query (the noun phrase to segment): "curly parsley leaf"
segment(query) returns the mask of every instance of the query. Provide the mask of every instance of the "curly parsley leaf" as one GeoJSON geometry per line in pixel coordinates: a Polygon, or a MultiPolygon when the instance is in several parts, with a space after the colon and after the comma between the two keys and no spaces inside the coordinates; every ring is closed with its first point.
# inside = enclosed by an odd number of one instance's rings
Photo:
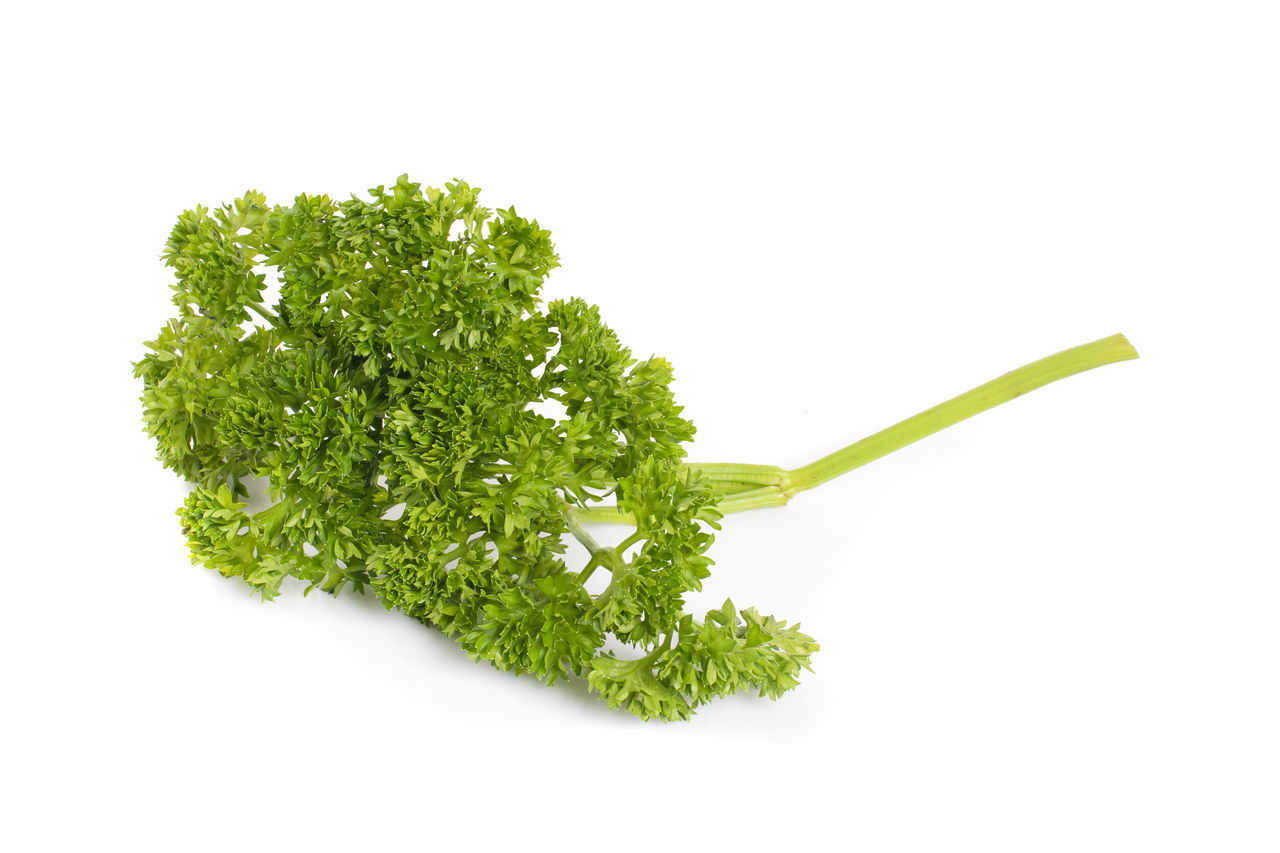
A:
{"type": "Polygon", "coordinates": [[[477,190],[462,182],[426,189],[402,176],[390,187],[374,187],[366,199],[300,195],[286,207],[254,191],[214,211],[200,206],[181,214],[164,249],[177,311],[134,367],[143,384],[143,418],[163,463],[195,486],[179,513],[194,561],[245,583],[265,601],[280,595],[287,578],[335,594],[350,586],[451,636],[475,659],[547,681],[582,676],[607,704],[647,719],[684,720],[709,700],[747,690],[775,699],[796,686],[819,646],[796,627],[729,602],[698,620],[685,611],[685,595],[701,589],[713,563],[707,555],[722,514],[784,503],[792,496],[972,414],[1069,374],[1137,355],[1120,335],[1052,356],[799,469],[684,461],[694,429],[671,394],[672,368],[663,358],[635,359],[594,307],[578,299],[543,304],[538,291],[558,260],[549,232],[514,211],[483,208],[477,190]],[[625,523],[634,530],[616,547],[600,547],[582,525],[586,520],[625,523]],[[591,554],[585,566],[567,566],[565,535],[577,537],[591,554]],[[247,481],[265,480],[269,506],[249,512],[247,481]],[[605,649],[611,638],[633,648],[637,657],[624,661],[605,649]],[[601,568],[611,576],[603,591],[592,594],[586,583],[601,568]],[[269,275],[280,282],[279,301],[263,305],[269,275]],[[559,418],[538,414],[548,401],[563,407],[559,418]]]}

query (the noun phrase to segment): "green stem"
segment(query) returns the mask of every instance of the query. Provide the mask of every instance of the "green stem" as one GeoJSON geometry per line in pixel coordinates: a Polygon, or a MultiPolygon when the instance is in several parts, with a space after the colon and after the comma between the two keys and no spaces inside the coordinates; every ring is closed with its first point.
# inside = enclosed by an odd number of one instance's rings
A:
{"type": "Polygon", "coordinates": [[[776,484],[778,474],[783,471],[775,466],[723,463],[688,463],[687,467],[697,472],[705,479],[714,484],[726,483],[730,484],[771,485],[776,484]]]}
{"type": "Polygon", "coordinates": [[[603,552],[596,552],[580,572],[577,579],[579,584],[585,584],[595,571],[603,562],[603,552]]]}
{"type": "Polygon", "coordinates": [[[789,472],[791,494],[812,488],[966,419],[1052,382],[1101,366],[1138,357],[1138,353],[1123,335],[1118,334],[1066,350],[1021,367],[813,462],[789,472]]]}
{"type": "MultiPolygon", "coordinates": [[[[1017,369],[804,466],[790,471],[773,466],[726,463],[688,463],[709,482],[714,491],[724,496],[718,506],[724,514],[752,509],[783,505],[798,492],[813,488],[943,429],[1049,383],[1108,364],[1138,358],[1138,354],[1124,336],[1119,334],[1066,350],[1017,369]]],[[[634,523],[632,516],[613,507],[573,508],[573,516],[582,522],[634,523]]]]}
{"type": "Polygon", "coordinates": [[[579,522],[635,524],[634,516],[630,513],[622,511],[615,506],[607,505],[606,506],[574,507],[571,510],[572,517],[579,522]]]}
{"type": "Polygon", "coordinates": [[[566,502],[562,501],[560,509],[569,531],[588,551],[593,558],[597,555],[610,549],[601,546],[581,525],[582,521],[604,520],[590,517],[586,514],[592,511],[580,508],[572,507],[566,502]]]}
{"type": "Polygon", "coordinates": [[[277,314],[261,303],[255,302],[249,302],[246,307],[251,308],[264,318],[274,323],[279,318],[277,314]]]}
{"type": "Polygon", "coordinates": [[[626,550],[633,545],[645,538],[644,534],[638,529],[620,543],[613,549],[616,555],[621,558],[626,550]]]}

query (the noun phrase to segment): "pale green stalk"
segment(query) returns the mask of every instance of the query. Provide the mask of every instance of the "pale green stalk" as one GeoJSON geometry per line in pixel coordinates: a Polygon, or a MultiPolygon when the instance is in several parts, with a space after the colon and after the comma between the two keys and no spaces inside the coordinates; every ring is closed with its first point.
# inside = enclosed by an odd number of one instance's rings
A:
{"type": "MultiPolygon", "coordinates": [[[[808,464],[789,471],[773,466],[721,463],[691,463],[687,466],[701,474],[723,498],[718,505],[722,514],[782,505],[797,493],[819,485],[943,429],[1049,383],[1108,364],[1138,358],[1138,354],[1124,336],[1119,334],[1066,350],[1017,369],[808,464]]],[[[573,516],[580,521],[634,523],[630,515],[612,507],[573,508],[573,516]]]]}

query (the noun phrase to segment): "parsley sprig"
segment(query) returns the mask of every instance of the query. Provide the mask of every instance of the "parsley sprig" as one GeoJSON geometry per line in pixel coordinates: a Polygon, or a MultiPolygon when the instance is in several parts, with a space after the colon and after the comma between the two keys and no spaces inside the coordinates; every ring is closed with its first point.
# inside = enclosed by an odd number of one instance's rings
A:
{"type": "Polygon", "coordinates": [[[581,675],[608,704],[648,719],[681,720],[715,697],[748,690],[774,698],[793,688],[819,646],[796,626],[727,602],[698,619],[685,611],[684,596],[710,575],[708,551],[723,513],[784,504],[791,497],[957,421],[1054,380],[1137,354],[1120,335],[1033,363],[802,468],[686,462],[685,447],[695,432],[671,393],[672,367],[662,358],[635,359],[590,304],[578,299],[542,303],[537,293],[558,261],[548,232],[510,209],[490,211],[465,182],[425,189],[405,177],[345,202],[305,194],[280,207],[254,191],[215,211],[200,206],[181,215],[165,248],[178,310],[137,364],[146,425],[163,463],[196,485],[179,513],[194,561],[245,582],[264,599],[275,598],[289,577],[331,593],[371,590],[386,605],[443,630],[477,660],[547,681],[581,675]],[[599,545],[584,522],[623,523],[634,529],[615,547],[599,545]],[[246,482],[265,479],[269,507],[250,512],[246,482]],[[567,534],[584,544],[589,561],[575,568],[565,561],[567,534]],[[262,304],[268,269],[281,283],[277,305],[262,304]],[[604,650],[609,636],[637,650],[630,660],[604,650]],[[603,592],[589,593],[585,582],[600,570],[610,575],[603,592]],[[564,416],[544,417],[535,404],[558,400],[564,416]]]}

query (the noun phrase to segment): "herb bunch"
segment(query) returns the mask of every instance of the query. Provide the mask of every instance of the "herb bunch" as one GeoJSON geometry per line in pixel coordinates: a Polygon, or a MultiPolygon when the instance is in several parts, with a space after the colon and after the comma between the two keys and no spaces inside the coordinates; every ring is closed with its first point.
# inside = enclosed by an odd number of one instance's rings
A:
{"type": "MultiPolygon", "coordinates": [[[[542,303],[538,291],[558,260],[548,232],[510,209],[493,211],[480,206],[476,190],[461,182],[426,190],[405,177],[345,202],[305,194],[280,207],[254,191],[218,210],[199,207],[181,214],[165,248],[178,310],[134,367],[143,384],[144,419],[162,462],[196,486],[179,512],[194,561],[246,583],[265,600],[275,598],[289,577],[326,592],[372,591],[382,602],[454,637],[472,658],[549,682],[581,675],[608,704],[647,719],[682,720],[711,699],[746,690],[774,698],[793,688],[819,646],[795,626],[729,602],[697,619],[685,610],[684,598],[710,575],[709,548],[722,513],[785,503],[791,496],[1004,399],[961,397],[793,472],[772,466],[687,463],[685,447],[695,433],[670,391],[673,370],[663,358],[635,359],[592,306],[578,299],[542,303]],[[633,529],[615,548],[598,544],[583,524],[595,521],[625,523],[633,529]],[[250,512],[246,482],[264,479],[270,506],[250,512]],[[590,554],[584,566],[567,565],[565,535],[577,537],[590,554]],[[281,284],[278,303],[263,305],[268,267],[281,284]],[[624,660],[605,648],[610,636],[636,651],[624,660]],[[589,593],[586,581],[600,570],[610,576],[601,593],[589,593]],[[544,401],[559,401],[563,417],[539,414],[544,401]]],[[[1136,355],[1121,336],[1054,356],[999,379],[1005,399],[1074,372],[1136,355]]]]}

